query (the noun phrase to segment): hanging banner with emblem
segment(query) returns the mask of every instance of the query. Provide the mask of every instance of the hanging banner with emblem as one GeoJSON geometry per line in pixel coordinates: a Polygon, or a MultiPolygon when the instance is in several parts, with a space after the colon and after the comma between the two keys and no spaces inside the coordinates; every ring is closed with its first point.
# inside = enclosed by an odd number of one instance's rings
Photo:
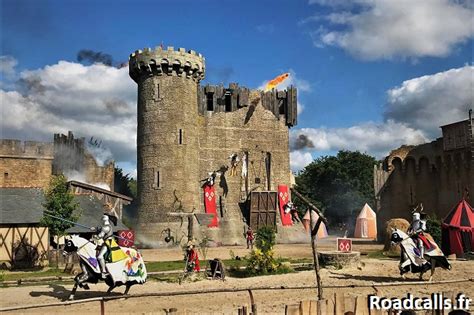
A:
{"type": "Polygon", "coordinates": [[[278,185],[278,194],[279,206],[282,224],[284,226],[289,226],[293,225],[292,219],[291,217],[291,213],[285,213],[284,208],[285,205],[290,201],[290,197],[288,187],[287,185],[278,185]]]}
{"type": "Polygon", "coordinates": [[[214,186],[206,185],[204,185],[204,198],[205,212],[209,214],[213,214],[214,216],[211,222],[208,226],[209,227],[218,227],[218,222],[216,206],[216,195],[214,186]]]}
{"type": "Polygon", "coordinates": [[[352,250],[352,240],[347,238],[337,238],[337,251],[342,252],[351,252],[352,250]]]}
{"type": "Polygon", "coordinates": [[[119,230],[118,232],[118,236],[120,237],[117,242],[119,246],[124,247],[132,247],[134,244],[134,231],[132,230],[119,230]]]}

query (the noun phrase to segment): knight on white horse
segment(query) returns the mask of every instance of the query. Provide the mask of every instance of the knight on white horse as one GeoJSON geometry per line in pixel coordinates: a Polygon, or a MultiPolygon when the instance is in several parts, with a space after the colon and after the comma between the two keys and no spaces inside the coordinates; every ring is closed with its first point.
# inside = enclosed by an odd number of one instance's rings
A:
{"type": "Polygon", "coordinates": [[[88,240],[76,235],[71,235],[66,237],[64,252],[65,255],[76,252],[80,260],[81,273],[75,277],[75,284],[69,299],[73,299],[78,286],[87,290],[89,288],[87,283],[97,283],[102,280],[110,287],[107,292],[111,292],[117,286],[125,285],[126,287],[124,294],[128,294],[130,287],[135,284],[142,284],[146,282],[147,276],[146,267],[143,258],[139,252],[132,248],[121,247],[116,244],[112,237],[110,240],[111,244],[111,250],[107,251],[104,258],[105,268],[101,270],[100,265],[100,261],[96,255],[96,245],[88,240]],[[104,280],[101,274],[104,269],[108,275],[104,280]]]}
{"type": "Polygon", "coordinates": [[[430,282],[432,280],[434,273],[436,267],[441,267],[444,269],[451,270],[451,265],[435,242],[429,240],[429,246],[426,250],[426,254],[422,256],[421,253],[412,237],[411,237],[401,230],[393,228],[391,238],[392,243],[400,245],[401,251],[400,263],[399,265],[400,273],[404,279],[404,274],[411,271],[413,273],[418,273],[421,280],[424,273],[431,269],[431,274],[429,280],[430,282]]]}

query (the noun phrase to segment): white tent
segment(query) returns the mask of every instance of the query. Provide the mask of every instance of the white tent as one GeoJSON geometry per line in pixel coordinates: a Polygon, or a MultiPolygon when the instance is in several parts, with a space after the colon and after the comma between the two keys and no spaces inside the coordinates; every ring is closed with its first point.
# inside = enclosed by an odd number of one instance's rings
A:
{"type": "Polygon", "coordinates": [[[377,239],[377,227],[376,214],[367,203],[366,203],[362,209],[356,220],[356,225],[354,233],[354,238],[362,238],[377,239]]]}

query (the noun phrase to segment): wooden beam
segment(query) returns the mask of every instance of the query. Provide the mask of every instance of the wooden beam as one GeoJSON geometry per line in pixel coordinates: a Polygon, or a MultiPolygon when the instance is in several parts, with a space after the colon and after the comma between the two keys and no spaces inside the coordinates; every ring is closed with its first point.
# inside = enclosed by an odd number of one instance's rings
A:
{"type": "Polygon", "coordinates": [[[295,194],[300,200],[307,204],[310,208],[316,212],[324,223],[327,224],[327,220],[319,209],[306,198],[294,188],[290,187],[291,192],[295,194]]]}

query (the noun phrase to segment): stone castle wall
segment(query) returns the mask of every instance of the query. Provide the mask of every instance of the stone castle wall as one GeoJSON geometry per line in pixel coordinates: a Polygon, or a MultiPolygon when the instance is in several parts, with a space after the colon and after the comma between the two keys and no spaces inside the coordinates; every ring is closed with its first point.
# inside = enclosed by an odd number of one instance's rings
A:
{"type": "Polygon", "coordinates": [[[163,230],[171,227],[173,236],[179,240],[187,232],[187,219],[181,220],[179,216],[169,216],[170,212],[204,213],[203,179],[207,178],[210,172],[221,170],[221,175],[216,178],[217,207],[220,228],[195,227],[195,238],[205,234],[215,241],[227,244],[243,243],[245,209],[244,205],[250,192],[254,190],[276,190],[278,184],[290,184],[289,151],[289,139],[288,128],[296,123],[296,90],[264,93],[260,91],[252,91],[232,83],[227,89],[222,86],[210,86],[200,87],[199,83],[205,73],[205,60],[200,54],[180,48],[176,51],[172,48],[158,47],[154,50],[146,49],[131,54],[129,65],[130,76],[138,85],[138,161],[137,165],[139,210],[137,231],[139,239],[153,246],[163,246],[163,230]],[[248,158],[248,176],[246,180],[241,177],[242,165],[240,161],[235,177],[230,175],[230,154],[238,154],[241,159],[245,153],[248,158]],[[272,165],[268,170],[267,161],[272,165]]]}
{"type": "MultiPolygon", "coordinates": [[[[241,160],[237,168],[237,175],[230,176],[230,170],[224,171],[222,175],[217,178],[216,189],[218,205],[218,214],[222,228],[219,238],[231,243],[241,242],[244,229],[244,219],[247,215],[247,208],[242,205],[251,191],[276,191],[278,184],[290,184],[289,155],[289,138],[288,129],[284,117],[277,117],[270,111],[263,107],[260,93],[252,92],[250,96],[250,106],[241,108],[233,112],[210,112],[199,119],[202,124],[199,135],[200,167],[200,178],[206,178],[209,172],[229,167],[229,155],[236,153],[241,160]],[[242,157],[246,154],[248,174],[246,179],[241,176],[242,168],[242,157]],[[266,166],[269,159],[270,167],[266,166]]],[[[199,208],[204,209],[203,197],[201,199],[199,208]]],[[[212,233],[213,229],[207,231],[212,233]]]]}
{"type": "Polygon", "coordinates": [[[53,174],[63,174],[70,180],[75,180],[93,185],[104,186],[113,192],[114,189],[114,163],[112,160],[103,166],[99,165],[93,155],[87,150],[84,137],[76,139],[70,131],[68,135],[60,134],[54,134],[54,151],[53,174]]]}
{"type": "Polygon", "coordinates": [[[388,219],[395,218],[405,218],[411,220],[411,210],[419,204],[423,203],[424,213],[443,219],[461,198],[474,190],[474,157],[471,151],[470,141],[465,141],[466,145],[445,151],[447,134],[442,137],[435,141],[417,146],[403,146],[399,149],[393,150],[383,163],[375,168],[374,175],[378,221],[381,228],[388,219]]]}
{"type": "Polygon", "coordinates": [[[11,187],[28,188],[33,187],[44,188],[48,186],[52,172],[53,150],[53,143],[27,141],[23,142],[19,140],[2,139],[0,142],[0,176],[1,178],[0,187],[11,187]]]}
{"type": "Polygon", "coordinates": [[[71,180],[76,178],[69,178],[72,174],[76,176],[80,175],[82,181],[92,184],[97,183],[106,184],[112,191],[114,180],[114,163],[112,162],[104,166],[99,166],[92,155],[86,149],[84,143],[84,139],[74,139],[72,132],[67,135],[55,135],[54,142],[47,142],[25,141],[6,139],[0,139],[0,176],[1,178],[0,187],[47,188],[52,175],[63,173],[71,180]]]}

